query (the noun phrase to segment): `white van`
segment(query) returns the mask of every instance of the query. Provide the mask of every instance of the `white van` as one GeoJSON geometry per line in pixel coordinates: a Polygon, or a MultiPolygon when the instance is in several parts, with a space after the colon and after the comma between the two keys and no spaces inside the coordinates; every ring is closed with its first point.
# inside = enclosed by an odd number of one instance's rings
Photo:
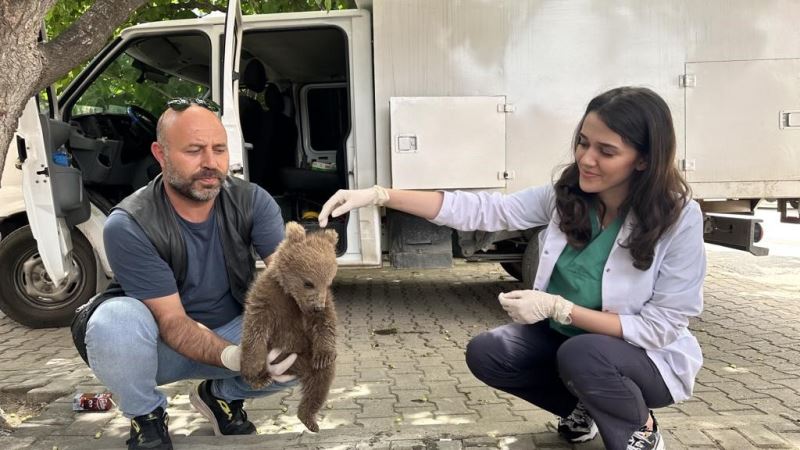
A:
{"type": "MultiPolygon", "coordinates": [[[[60,95],[57,108],[30,102],[11,148],[0,194],[0,309],[17,321],[35,327],[67,324],[74,310],[113,277],[104,254],[101,229],[111,206],[157,175],[159,168],[149,152],[157,118],[171,97],[202,97],[219,102],[230,143],[232,173],[263,185],[279,202],[285,218],[314,227],[320,206],[336,189],[381,186],[422,189],[483,189],[511,192],[552,181],[554,167],[569,160],[571,135],[589,99],[612,87],[631,84],[651,87],[665,98],[672,110],[678,136],[679,164],[706,212],[707,240],[758,253],[759,224],[750,214],[761,198],[777,199],[786,211],[800,198],[800,27],[800,3],[775,0],[637,1],[479,0],[360,0],[358,10],[242,16],[234,0],[227,15],[212,14],[202,18],[142,24],[124,30],[60,95]],[[62,144],[70,158],[67,166],[52,163],[62,144]]],[[[381,266],[384,256],[395,267],[449,267],[453,257],[499,262],[513,275],[529,283],[537,262],[536,230],[514,233],[459,233],[398,212],[363,208],[331,223],[340,232],[339,261],[342,266],[381,266]]]]}

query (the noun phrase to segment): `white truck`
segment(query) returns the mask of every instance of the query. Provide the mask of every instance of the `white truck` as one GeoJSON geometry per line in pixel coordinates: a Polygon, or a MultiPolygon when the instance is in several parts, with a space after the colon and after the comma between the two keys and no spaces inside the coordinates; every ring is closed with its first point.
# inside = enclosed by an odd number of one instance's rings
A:
{"type": "MultiPolygon", "coordinates": [[[[157,175],[159,168],[149,152],[156,119],[171,96],[209,97],[220,104],[230,143],[232,174],[262,184],[279,202],[286,220],[298,220],[312,227],[323,200],[340,188],[364,188],[377,184],[396,188],[518,191],[526,186],[551,182],[557,167],[571,158],[570,139],[589,98],[619,85],[647,85],[665,98],[671,108],[678,137],[678,163],[706,213],[706,240],[757,253],[760,228],[751,213],[760,199],[777,199],[785,220],[794,220],[800,188],[800,3],[777,0],[579,0],[362,0],[356,10],[241,16],[237,0],[232,1],[227,15],[216,13],[202,18],[142,24],[127,29],[93,60],[49,108],[31,99],[12,145],[0,195],[0,308],[10,317],[33,328],[67,324],[75,308],[104,286],[113,275],[104,254],[101,229],[113,204],[157,175]]],[[[365,207],[331,223],[340,232],[339,261],[342,266],[379,266],[386,260],[395,267],[438,267],[451,265],[453,257],[500,262],[514,276],[529,282],[538,257],[535,230],[510,233],[458,233],[400,213],[365,207]]]]}

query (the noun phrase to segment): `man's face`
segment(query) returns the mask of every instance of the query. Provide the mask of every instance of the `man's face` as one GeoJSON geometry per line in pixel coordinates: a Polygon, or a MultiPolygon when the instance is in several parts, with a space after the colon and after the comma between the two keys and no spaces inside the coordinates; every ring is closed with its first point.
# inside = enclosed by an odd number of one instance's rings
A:
{"type": "Polygon", "coordinates": [[[214,199],[220,191],[222,183],[228,171],[229,157],[226,132],[214,113],[200,106],[193,105],[181,112],[169,111],[173,116],[168,119],[164,134],[166,148],[155,143],[154,154],[161,164],[165,180],[174,190],[188,199],[198,202],[206,202],[214,199]]]}

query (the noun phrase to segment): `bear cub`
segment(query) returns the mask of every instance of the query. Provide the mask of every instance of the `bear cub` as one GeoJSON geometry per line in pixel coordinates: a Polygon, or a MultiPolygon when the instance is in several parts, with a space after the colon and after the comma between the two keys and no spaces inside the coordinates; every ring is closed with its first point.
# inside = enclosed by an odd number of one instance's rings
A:
{"type": "Polygon", "coordinates": [[[272,382],[267,370],[267,353],[274,348],[282,349],[284,356],[295,352],[298,358],[286,373],[296,375],[302,387],[302,398],[298,408],[298,418],[310,431],[319,432],[316,416],[326,399],[335,374],[336,342],[336,314],[330,287],[337,271],[337,264],[335,251],[338,235],[332,228],[307,234],[303,226],[294,221],[286,224],[285,238],[270,258],[268,267],[251,284],[246,300],[241,345],[241,374],[254,388],[262,387],[272,382]]]}

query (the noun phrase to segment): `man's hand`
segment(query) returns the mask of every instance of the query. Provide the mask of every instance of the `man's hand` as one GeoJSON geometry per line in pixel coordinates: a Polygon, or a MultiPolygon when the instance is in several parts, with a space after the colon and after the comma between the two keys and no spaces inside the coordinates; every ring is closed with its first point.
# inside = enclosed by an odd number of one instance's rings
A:
{"type": "Polygon", "coordinates": [[[389,199],[389,195],[386,189],[376,185],[371,188],[358,190],[339,190],[324,204],[318,218],[320,227],[327,227],[328,216],[337,217],[354,209],[372,205],[383,206],[389,199]]]}
{"type": "MultiPolygon", "coordinates": [[[[282,383],[294,380],[297,376],[293,375],[283,375],[293,364],[297,357],[297,353],[292,353],[281,362],[274,364],[273,363],[283,352],[279,349],[273,349],[268,353],[267,360],[267,367],[270,377],[275,381],[282,383]]],[[[241,364],[241,348],[237,345],[230,345],[223,350],[220,356],[223,365],[230,370],[240,372],[241,364]]]]}
{"type": "Polygon", "coordinates": [[[536,290],[519,290],[506,293],[500,293],[498,298],[503,308],[515,323],[524,324],[532,324],[548,318],[551,318],[562,324],[569,325],[572,321],[570,316],[574,304],[560,296],[536,290]]]}

